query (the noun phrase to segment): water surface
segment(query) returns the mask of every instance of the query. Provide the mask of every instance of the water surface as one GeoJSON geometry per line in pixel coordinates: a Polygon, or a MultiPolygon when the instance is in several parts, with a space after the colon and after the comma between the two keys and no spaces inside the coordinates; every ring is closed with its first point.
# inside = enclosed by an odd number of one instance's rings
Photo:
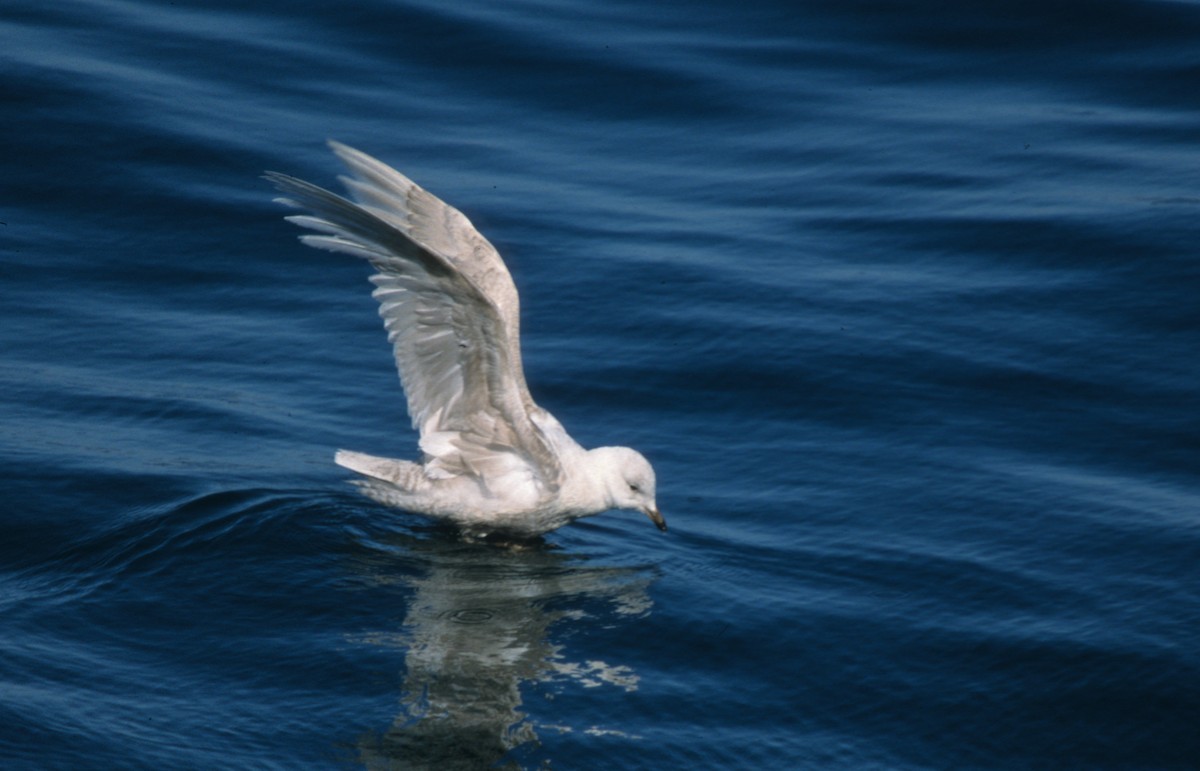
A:
{"type": "Polygon", "coordinates": [[[1200,417],[1200,348],[1198,4],[1150,1],[936,4],[699,2],[685,11],[649,3],[540,2],[156,3],[139,0],[15,1],[0,11],[0,192],[0,759],[4,768],[511,768],[1182,769],[1200,766],[1200,417]],[[526,372],[534,395],[584,445],[632,444],[655,463],[668,535],[633,513],[612,513],[571,526],[522,551],[493,548],[358,497],[331,459],[336,447],[410,458],[416,449],[363,264],[300,246],[260,174],[269,168],[330,185],[339,171],[323,140],[333,137],[382,158],[464,211],[506,257],[522,295],[526,372]]]}

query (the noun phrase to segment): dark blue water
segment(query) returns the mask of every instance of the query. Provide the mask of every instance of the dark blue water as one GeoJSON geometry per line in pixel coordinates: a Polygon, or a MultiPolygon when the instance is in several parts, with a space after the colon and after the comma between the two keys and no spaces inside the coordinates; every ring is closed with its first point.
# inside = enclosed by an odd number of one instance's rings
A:
{"type": "Polygon", "coordinates": [[[1200,766],[1200,3],[1145,0],[941,3],[595,2],[150,2],[146,0],[14,0],[0,8],[0,761],[3,769],[461,768],[1186,769],[1200,766]],[[466,212],[506,257],[523,297],[526,370],[534,395],[585,445],[632,444],[657,465],[666,536],[634,512],[603,515],[551,534],[541,546],[516,552],[480,545],[359,497],[331,459],[337,447],[409,458],[417,451],[362,263],[300,246],[259,173],[270,168],[331,185],[339,168],[323,142],[330,136],[381,157],[466,212]]]}

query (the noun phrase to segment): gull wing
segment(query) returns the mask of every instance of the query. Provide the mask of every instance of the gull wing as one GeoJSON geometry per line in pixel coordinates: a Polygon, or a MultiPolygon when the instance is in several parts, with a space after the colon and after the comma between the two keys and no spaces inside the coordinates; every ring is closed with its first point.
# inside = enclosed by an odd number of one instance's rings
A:
{"type": "Polygon", "coordinates": [[[347,146],[329,142],[354,176],[342,178],[354,201],[293,177],[269,171],[267,177],[285,196],[278,201],[313,213],[286,217],[289,221],[321,233],[300,237],[306,245],[365,258],[377,272],[371,278],[394,355],[414,427],[419,430],[428,473],[435,477],[471,475],[484,482],[529,475],[543,493],[558,489],[561,471],[556,452],[529,416],[541,410],[532,401],[523,375],[519,343],[519,306],[516,288],[499,254],[464,215],[381,162],[347,146]]]}

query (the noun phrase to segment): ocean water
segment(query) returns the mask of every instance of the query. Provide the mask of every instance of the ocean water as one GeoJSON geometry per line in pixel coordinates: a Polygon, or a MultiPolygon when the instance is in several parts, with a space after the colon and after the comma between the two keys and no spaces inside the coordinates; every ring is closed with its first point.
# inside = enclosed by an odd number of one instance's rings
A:
{"type": "Polygon", "coordinates": [[[10,0],[0,10],[0,761],[2,769],[985,769],[1196,769],[1200,757],[1200,3],[1150,0],[808,3],[356,0],[346,4],[121,0],[10,0]],[[327,137],[373,153],[464,211],[506,258],[522,296],[525,364],[533,395],[585,445],[631,444],[655,463],[668,534],[628,511],[583,520],[522,551],[490,547],[360,497],[331,459],[336,447],[410,458],[417,450],[362,263],[302,247],[260,174],[270,168],[331,186],[340,172],[327,137]]]}

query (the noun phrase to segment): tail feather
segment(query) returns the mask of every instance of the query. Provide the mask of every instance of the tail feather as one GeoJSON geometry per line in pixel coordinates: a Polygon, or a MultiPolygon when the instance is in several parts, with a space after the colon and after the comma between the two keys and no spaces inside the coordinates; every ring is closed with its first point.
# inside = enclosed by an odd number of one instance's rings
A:
{"type": "Polygon", "coordinates": [[[335,455],[335,462],[341,466],[376,481],[388,483],[408,493],[416,493],[428,486],[429,481],[420,465],[407,461],[383,458],[346,450],[339,450],[335,455]]]}

